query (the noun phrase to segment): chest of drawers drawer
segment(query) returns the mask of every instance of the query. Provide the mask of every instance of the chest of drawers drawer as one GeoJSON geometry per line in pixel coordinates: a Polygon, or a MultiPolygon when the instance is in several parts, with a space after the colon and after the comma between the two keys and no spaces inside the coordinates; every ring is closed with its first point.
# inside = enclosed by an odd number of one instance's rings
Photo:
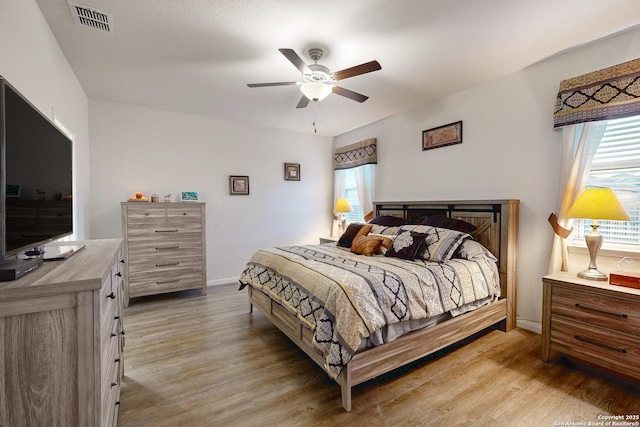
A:
{"type": "Polygon", "coordinates": [[[551,316],[562,316],[587,323],[591,325],[609,328],[619,332],[640,336],[640,303],[619,298],[603,295],[595,292],[581,291],[559,287],[554,287],[552,291],[551,316]]]}

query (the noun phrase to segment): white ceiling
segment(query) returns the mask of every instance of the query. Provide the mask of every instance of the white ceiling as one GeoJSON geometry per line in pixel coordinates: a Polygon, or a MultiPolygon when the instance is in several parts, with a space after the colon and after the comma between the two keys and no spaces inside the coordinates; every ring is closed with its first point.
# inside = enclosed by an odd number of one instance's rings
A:
{"type": "Polygon", "coordinates": [[[81,0],[77,2],[112,14],[113,33],[107,33],[74,24],[67,0],[36,0],[88,97],[313,134],[315,119],[318,134],[334,136],[473,86],[517,71],[558,53],[640,25],[640,0],[207,0],[81,0]],[[309,64],[308,49],[317,46],[327,49],[320,63],[335,71],[373,60],[379,60],[382,70],[339,81],[340,86],[370,96],[366,102],[360,103],[335,94],[304,109],[295,109],[301,95],[297,86],[247,88],[246,83],[297,81],[302,75],[277,49],[292,48],[309,64]]]}

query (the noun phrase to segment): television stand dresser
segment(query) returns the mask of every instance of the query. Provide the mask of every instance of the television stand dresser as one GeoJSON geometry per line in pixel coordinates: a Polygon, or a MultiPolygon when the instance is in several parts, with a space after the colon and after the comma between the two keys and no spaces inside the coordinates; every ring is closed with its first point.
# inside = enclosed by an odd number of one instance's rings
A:
{"type": "Polygon", "coordinates": [[[14,281],[0,282],[0,422],[2,426],[84,426],[101,427],[118,425],[120,384],[123,374],[124,339],[122,294],[124,262],[121,239],[104,239],[80,242],[87,246],[64,261],[46,262],[40,267],[14,281]]]}
{"type": "Polygon", "coordinates": [[[156,203],[142,202],[121,202],[125,255],[125,281],[124,306],[128,307],[130,298],[199,288],[204,296],[207,292],[206,281],[206,272],[205,203],[201,202],[156,203]]]}

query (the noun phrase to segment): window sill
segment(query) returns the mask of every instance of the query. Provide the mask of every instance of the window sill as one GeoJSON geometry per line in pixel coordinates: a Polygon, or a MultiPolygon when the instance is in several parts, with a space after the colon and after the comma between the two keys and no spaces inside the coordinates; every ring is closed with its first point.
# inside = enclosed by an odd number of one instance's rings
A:
{"type": "MultiPolygon", "coordinates": [[[[597,256],[602,256],[616,258],[620,259],[625,257],[636,258],[640,258],[640,245],[611,244],[604,243],[597,256]]],[[[568,253],[583,254],[588,255],[588,250],[586,245],[573,244],[568,246],[568,253]]]]}

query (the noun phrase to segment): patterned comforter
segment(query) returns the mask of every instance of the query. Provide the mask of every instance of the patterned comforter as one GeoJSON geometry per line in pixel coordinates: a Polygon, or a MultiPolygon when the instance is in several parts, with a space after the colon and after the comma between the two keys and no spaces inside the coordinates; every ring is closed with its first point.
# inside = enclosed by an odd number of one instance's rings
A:
{"type": "Polygon", "coordinates": [[[248,285],[260,290],[290,311],[314,333],[314,345],[324,354],[326,371],[333,377],[338,375],[356,352],[362,340],[385,325],[408,320],[426,318],[446,313],[476,301],[499,296],[500,289],[495,260],[488,257],[474,257],[470,259],[452,258],[443,262],[431,262],[420,259],[411,261],[379,255],[373,256],[358,255],[333,244],[270,248],[257,251],[248,262],[240,278],[241,289],[248,285]]]}

